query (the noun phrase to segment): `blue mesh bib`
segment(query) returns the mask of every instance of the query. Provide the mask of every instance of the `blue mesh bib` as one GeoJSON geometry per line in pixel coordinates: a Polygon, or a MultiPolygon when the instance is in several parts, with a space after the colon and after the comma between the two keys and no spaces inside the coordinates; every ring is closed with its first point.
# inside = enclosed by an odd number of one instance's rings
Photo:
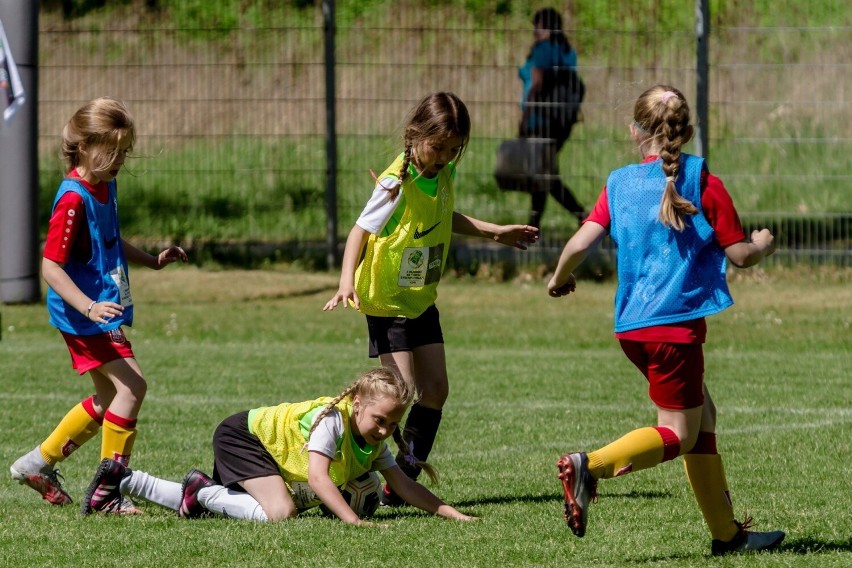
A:
{"type": "Polygon", "coordinates": [[[704,159],[683,153],[676,185],[678,192],[697,207],[698,213],[684,218],[685,229],[681,232],[664,225],[659,218],[660,207],[666,183],[660,160],[627,166],[611,172],[607,182],[608,201],[611,214],[611,236],[616,244],[619,283],[615,301],[615,332],[692,320],[717,313],[733,304],[725,279],[726,256],[716,240],[714,231],[703,214],[701,206],[700,182],[704,159]]]}

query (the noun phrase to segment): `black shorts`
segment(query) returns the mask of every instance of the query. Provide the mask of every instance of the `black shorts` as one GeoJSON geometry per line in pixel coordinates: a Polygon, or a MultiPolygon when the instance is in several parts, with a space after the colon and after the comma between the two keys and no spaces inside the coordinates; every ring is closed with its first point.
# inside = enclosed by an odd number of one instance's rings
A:
{"type": "Polygon", "coordinates": [[[217,427],[213,436],[214,463],[213,478],[216,483],[238,491],[245,491],[237,482],[253,478],[280,475],[280,471],[277,463],[255,435],[251,434],[248,427],[248,411],[244,411],[226,418],[217,427]]]}
{"type": "Polygon", "coordinates": [[[375,358],[382,354],[404,351],[411,351],[420,346],[439,343],[444,344],[437,306],[432,305],[417,318],[366,316],[369,333],[369,357],[375,358]]]}

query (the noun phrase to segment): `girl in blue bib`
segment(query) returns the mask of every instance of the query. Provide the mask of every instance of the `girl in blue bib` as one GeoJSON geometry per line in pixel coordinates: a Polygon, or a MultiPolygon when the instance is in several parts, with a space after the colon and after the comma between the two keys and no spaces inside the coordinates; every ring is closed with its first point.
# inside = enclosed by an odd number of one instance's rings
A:
{"type": "Polygon", "coordinates": [[[564,455],[556,462],[565,497],[565,519],[575,535],[582,537],[586,530],[588,506],[594,500],[598,480],[635,472],[683,456],[689,482],[712,537],[711,553],[717,555],[775,548],[785,537],[783,531],[757,532],[749,530],[750,520],[736,522],[721,457],[716,448],[716,410],[704,380],[705,317],[720,312],[733,304],[726,282],[726,260],[740,268],[753,266],[776,250],[772,234],[766,229],[753,231],[748,241],[730,198],[720,180],[709,173],[703,159],[681,151],[693,134],[687,102],[679,90],[660,84],[644,92],[636,102],[630,132],[644,160],[613,171],[592,213],[565,247],[547,289],[552,298],[573,293],[576,283],[572,272],[608,233],[617,246],[618,287],[615,300],[615,332],[625,354],[648,380],[650,396],[657,409],[657,426],[639,428],[592,452],[575,452],[564,455]]]}
{"type": "MultiPolygon", "coordinates": [[[[43,442],[13,463],[11,470],[12,478],[38,491],[46,501],[56,505],[71,504],[71,498],[62,488],[56,466],[100,431],[102,435],[101,457],[128,463],[136,436],[137,415],[148,387],[122,327],[133,325],[134,305],[130,290],[128,262],[159,270],[176,261],[187,262],[186,253],[178,246],[171,246],[154,256],[133,246],[122,238],[119,229],[117,177],[135,141],[135,124],[125,105],[111,98],[99,98],[86,104],[73,115],[63,130],[62,150],[69,171],[58,189],[49,223],[42,261],[42,274],[48,285],[47,304],[51,324],[61,332],[71,355],[72,367],[81,375],[89,372],[96,392],[72,408],[43,442]]],[[[120,503],[124,513],[136,512],[128,499],[120,503]]]]}

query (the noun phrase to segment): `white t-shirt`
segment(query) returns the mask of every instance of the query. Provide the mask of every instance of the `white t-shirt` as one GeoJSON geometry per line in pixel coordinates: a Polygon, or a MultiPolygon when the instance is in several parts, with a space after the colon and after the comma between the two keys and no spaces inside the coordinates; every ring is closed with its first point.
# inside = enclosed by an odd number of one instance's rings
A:
{"type": "MultiPolygon", "coordinates": [[[[308,442],[308,451],[315,451],[333,459],[337,452],[338,440],[345,435],[345,431],[342,416],[337,408],[333,408],[317,426],[312,433],[308,442]]],[[[372,464],[372,471],[381,471],[396,465],[395,459],[387,445],[383,443],[381,452],[372,464]]]]}
{"type": "Polygon", "coordinates": [[[395,177],[385,177],[378,181],[370,198],[356,222],[359,227],[372,234],[379,234],[385,226],[399,204],[403,191],[399,191],[395,199],[391,199],[391,195],[388,189],[393,189],[399,186],[401,182],[395,177]]]}

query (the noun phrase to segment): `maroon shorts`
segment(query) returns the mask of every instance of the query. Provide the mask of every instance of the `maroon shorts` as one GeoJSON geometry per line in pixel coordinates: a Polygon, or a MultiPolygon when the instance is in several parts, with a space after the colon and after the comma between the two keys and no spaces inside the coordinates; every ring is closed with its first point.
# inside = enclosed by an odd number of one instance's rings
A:
{"type": "Polygon", "coordinates": [[[684,344],[657,342],[645,342],[621,340],[620,344],[625,354],[643,374],[649,382],[649,396],[656,405],[666,409],[683,410],[702,406],[704,401],[703,392],[704,359],[702,344],[684,344]]]}
{"type": "Polygon", "coordinates": [[[134,358],[131,343],[127,340],[122,328],[99,334],[82,336],[61,332],[69,350],[72,361],[72,368],[76,369],[80,376],[112,360],[130,358],[134,358]]]}

